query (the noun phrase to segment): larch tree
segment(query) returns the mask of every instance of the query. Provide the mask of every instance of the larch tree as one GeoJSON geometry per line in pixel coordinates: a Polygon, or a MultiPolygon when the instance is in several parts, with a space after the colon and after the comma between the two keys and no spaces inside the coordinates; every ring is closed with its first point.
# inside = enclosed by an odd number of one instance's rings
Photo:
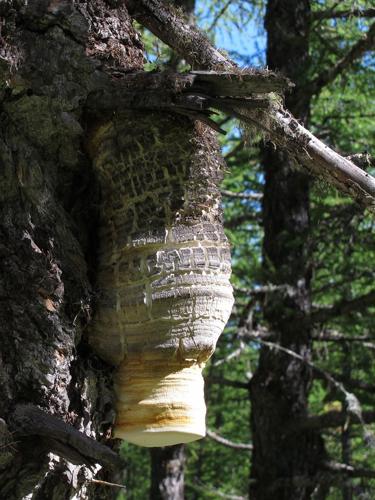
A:
{"type": "MultiPolygon", "coordinates": [[[[308,394],[312,379],[312,369],[281,350],[272,350],[265,346],[262,350],[258,367],[251,382],[252,430],[254,447],[252,463],[252,477],[255,481],[251,487],[251,498],[265,500],[275,494],[280,500],[310,498],[317,484],[299,484],[296,478],[316,476],[326,456],[320,435],[309,431],[287,432],[288,422],[307,416],[308,394]]],[[[269,145],[264,151],[265,182],[263,204],[264,240],[263,246],[264,281],[275,286],[286,285],[289,290],[273,293],[272,300],[266,301],[264,314],[270,330],[283,347],[293,351],[303,358],[311,359],[312,342],[311,338],[312,328],[308,320],[311,309],[310,283],[312,270],[309,237],[309,190],[310,178],[302,172],[297,172],[285,154],[269,145]]],[[[284,72],[297,86],[286,99],[287,108],[305,124],[309,122],[311,94],[304,84],[309,72],[309,41],[311,17],[310,0],[284,1],[268,0],[265,23],[267,33],[267,63],[269,67],[284,72]]]]}
{"type": "MultiPolygon", "coordinates": [[[[119,394],[135,378],[139,383],[134,392],[168,369],[163,352],[171,353],[173,367],[200,369],[211,354],[232,302],[228,279],[230,268],[227,242],[222,229],[219,185],[224,167],[218,149],[211,112],[214,107],[258,128],[315,176],[319,175],[370,208],[374,208],[375,180],[352,163],[325,146],[286,111],[274,96],[290,86],[286,79],[270,71],[241,71],[228,57],[219,52],[168,5],[157,0],[125,1],[11,0],[0,3],[0,191],[1,402],[0,494],[2,498],[112,498],[116,490],[108,486],[122,466],[110,430],[121,436],[140,421],[130,421],[128,407],[141,412],[130,390],[122,400],[119,394]],[[195,71],[184,74],[143,72],[143,45],[131,22],[138,20],[173,48],[195,71]],[[169,343],[163,339],[166,310],[174,333],[169,343]],[[148,318],[158,323],[158,335],[146,336],[148,318]],[[114,370],[113,365],[123,360],[125,351],[130,360],[125,370],[114,370]],[[116,425],[113,379],[115,373],[119,414],[116,425]],[[191,317],[198,323],[196,339],[191,333],[191,317]],[[147,364],[156,361],[155,373],[147,364]]],[[[296,289],[296,297],[287,305],[297,317],[296,332],[284,333],[283,315],[277,324],[285,345],[303,354],[309,350],[309,328],[296,340],[298,322],[309,306],[307,255],[298,256],[298,280],[286,278],[296,289]]],[[[281,229],[289,231],[287,210],[296,217],[298,238],[308,230],[307,180],[285,166],[285,197],[296,184],[303,186],[293,206],[281,209],[281,229]]],[[[291,397],[297,397],[296,417],[304,412],[309,373],[298,365],[296,371],[301,383],[291,397]]],[[[305,434],[297,450],[321,455],[321,446],[314,433],[305,434]]],[[[297,2],[301,38],[308,29],[308,2],[297,2]]],[[[266,244],[264,253],[282,265],[284,256],[277,243],[266,244]]],[[[299,117],[308,115],[308,99],[299,102],[292,96],[290,104],[299,117]]],[[[157,404],[171,407],[186,425],[184,404],[163,403],[160,395],[157,404]]],[[[277,194],[277,174],[270,168],[268,175],[270,197],[277,194]]],[[[303,39],[293,60],[304,61],[307,45],[303,39]]],[[[270,45],[270,63],[278,68],[282,64],[270,45]]],[[[299,470],[298,455],[291,458],[293,473],[299,470]]],[[[273,403],[266,392],[263,412],[273,403]]],[[[264,423],[254,416],[257,433],[264,423]]],[[[275,361],[285,371],[283,356],[275,361]]],[[[254,467],[255,475],[264,473],[259,465],[254,467]]],[[[262,363],[257,378],[262,386],[262,363]]],[[[138,428],[130,434],[139,440],[138,428]]],[[[271,322],[276,311],[267,311],[271,322]]],[[[272,469],[272,480],[281,474],[272,469]]],[[[263,446],[256,442],[258,457],[263,446]]],[[[268,20],[272,26],[271,1],[268,20]]]]}
{"type": "MultiPolygon", "coordinates": [[[[266,345],[262,347],[258,366],[250,385],[253,448],[250,497],[256,499],[267,499],[274,495],[281,499],[308,499],[315,495],[325,498],[329,491],[329,485],[321,478],[329,460],[322,438],[318,430],[292,428],[294,420],[308,418],[308,398],[314,376],[313,368],[303,361],[312,361],[313,332],[317,321],[312,313],[311,282],[313,269],[312,242],[310,223],[310,190],[311,178],[302,172],[297,172],[289,157],[269,144],[263,151],[263,161],[265,176],[263,204],[263,217],[264,231],[263,254],[264,283],[281,289],[271,294],[272,298],[264,302],[264,315],[270,334],[268,338],[282,348],[273,349],[266,345]],[[288,351],[298,354],[294,359],[288,351]]],[[[305,0],[290,1],[268,0],[266,7],[265,24],[267,35],[267,64],[270,69],[281,71],[297,85],[286,97],[286,107],[303,123],[308,127],[312,99],[357,61],[375,44],[371,40],[367,46],[362,38],[350,48],[338,64],[327,70],[319,68],[320,74],[314,74],[310,54],[310,31],[313,24],[312,2],[305,0]]]]}

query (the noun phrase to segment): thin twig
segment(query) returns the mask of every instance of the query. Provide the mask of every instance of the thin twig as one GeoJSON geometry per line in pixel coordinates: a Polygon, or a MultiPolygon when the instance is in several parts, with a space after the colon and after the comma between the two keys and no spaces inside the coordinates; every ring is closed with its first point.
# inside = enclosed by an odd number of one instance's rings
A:
{"type": "Polygon", "coordinates": [[[375,290],[373,290],[368,293],[360,296],[353,299],[345,299],[338,302],[326,308],[317,309],[311,313],[310,317],[311,323],[324,323],[336,317],[340,316],[354,312],[363,310],[374,305],[375,301],[375,290]]]}
{"type": "Polygon", "coordinates": [[[264,196],[260,193],[254,193],[238,192],[234,192],[227,190],[221,190],[221,194],[226,197],[233,198],[251,200],[258,201],[262,199],[263,197],[264,196]]]}
{"type": "Polygon", "coordinates": [[[365,423],[362,417],[362,410],[359,402],[357,398],[354,394],[347,391],[341,382],[337,381],[332,375],[317,366],[308,359],[285,347],[275,343],[260,339],[256,337],[255,338],[249,333],[246,337],[270,348],[278,350],[300,361],[308,366],[324,378],[341,393],[344,395],[347,406],[348,414],[353,415],[364,425],[365,423]]]}
{"type": "Polygon", "coordinates": [[[247,346],[242,342],[241,343],[240,347],[236,349],[229,354],[223,358],[216,361],[213,364],[214,367],[217,367],[234,359],[239,357],[247,346]]]}
{"type": "Polygon", "coordinates": [[[248,500],[248,497],[241,496],[229,494],[224,493],[217,489],[208,487],[202,484],[197,482],[193,484],[194,483],[187,482],[186,485],[190,489],[199,493],[203,493],[209,497],[207,498],[223,498],[229,500],[248,500]]]}
{"type": "Polygon", "coordinates": [[[210,33],[215,27],[220,18],[224,15],[226,11],[230,4],[231,4],[232,0],[227,0],[226,4],[224,4],[224,5],[216,15],[210,26],[209,26],[207,31],[210,33]]]}
{"type": "Polygon", "coordinates": [[[112,487],[120,488],[126,490],[126,486],[115,483],[108,482],[103,480],[95,479],[91,479],[91,482],[105,486],[112,487]]]}
{"type": "Polygon", "coordinates": [[[360,477],[375,478],[375,470],[370,469],[366,469],[356,468],[352,466],[347,464],[330,461],[323,462],[323,468],[331,472],[339,474],[343,474],[347,475],[351,477],[360,477]]]}

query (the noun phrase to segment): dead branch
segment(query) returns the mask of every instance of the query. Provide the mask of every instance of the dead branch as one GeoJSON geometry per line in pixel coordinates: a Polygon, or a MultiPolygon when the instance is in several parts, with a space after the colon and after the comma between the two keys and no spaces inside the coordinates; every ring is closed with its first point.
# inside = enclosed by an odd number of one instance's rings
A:
{"type": "Polygon", "coordinates": [[[90,481],[96,484],[102,485],[108,487],[120,488],[121,489],[126,490],[126,486],[124,485],[119,484],[97,479],[91,479],[90,481]]]}
{"type": "Polygon", "coordinates": [[[248,382],[244,382],[233,380],[227,379],[223,377],[219,377],[209,376],[204,378],[207,383],[209,383],[221,385],[228,386],[240,389],[249,390],[249,384],[248,382]]]}
{"type": "Polygon", "coordinates": [[[360,154],[355,154],[347,156],[346,158],[361,168],[365,170],[370,167],[374,167],[375,165],[375,157],[367,153],[358,153],[360,154]]]}
{"type": "MultiPolygon", "coordinates": [[[[253,111],[241,109],[241,102],[237,107],[232,104],[227,105],[223,101],[218,108],[263,131],[270,140],[280,147],[288,151],[292,158],[312,174],[326,180],[345,194],[350,196],[374,211],[375,207],[375,179],[351,162],[332,150],[308,131],[288,112],[279,104],[274,104],[273,108],[266,111],[258,110],[253,111]]],[[[242,72],[229,58],[215,49],[200,31],[190,26],[179,17],[174,10],[160,0],[124,0],[132,16],[187,60],[193,67],[211,70],[225,70],[238,75],[242,72]]],[[[355,46],[334,71],[337,73],[343,65],[348,65],[373,42],[375,31],[372,26],[365,39],[355,46]]],[[[327,76],[323,74],[323,81],[327,80],[327,76]]],[[[333,78],[330,73],[328,78],[333,78]]]]}
{"type": "Polygon", "coordinates": [[[375,23],[373,23],[366,34],[352,46],[345,56],[334,65],[325,70],[312,81],[308,86],[308,91],[312,94],[317,94],[325,86],[334,81],[334,79],[357,60],[361,58],[366,52],[374,47],[375,43],[375,23]]]}
{"type": "Polygon", "coordinates": [[[199,494],[203,493],[203,494],[207,495],[212,498],[223,498],[229,500],[248,500],[248,497],[241,496],[229,494],[224,493],[217,489],[210,488],[206,486],[199,482],[192,483],[187,481],[186,487],[199,494]]]}
{"type": "Polygon", "coordinates": [[[227,190],[221,190],[221,194],[226,197],[230,198],[239,199],[251,200],[258,201],[262,199],[263,195],[259,193],[254,193],[238,192],[234,192],[227,190]]]}
{"type": "Polygon", "coordinates": [[[141,24],[146,27],[161,40],[171,47],[194,67],[203,67],[209,69],[229,69],[234,66],[227,59],[227,57],[220,53],[199,30],[187,24],[178,14],[174,9],[159,0],[124,0],[130,14],[141,24]]]}
{"type": "Polygon", "coordinates": [[[215,432],[208,429],[207,429],[206,433],[208,437],[217,442],[223,445],[231,448],[245,450],[250,451],[254,448],[252,444],[240,443],[236,443],[224,438],[215,432]]]}
{"type": "Polygon", "coordinates": [[[372,336],[367,335],[351,336],[345,335],[341,333],[334,330],[324,330],[320,332],[312,335],[313,339],[318,341],[349,342],[364,342],[374,340],[372,336]]]}
{"type": "Polygon", "coordinates": [[[360,296],[353,299],[340,301],[333,305],[327,308],[318,309],[312,312],[310,316],[311,323],[324,323],[336,317],[364,310],[374,305],[375,301],[375,290],[373,290],[366,294],[360,296]]]}
{"type": "MultiPolygon", "coordinates": [[[[360,423],[365,424],[363,417],[361,406],[357,398],[354,394],[347,391],[343,384],[335,379],[332,375],[313,363],[308,359],[285,347],[278,344],[254,337],[251,333],[242,334],[242,338],[247,338],[250,340],[254,340],[263,345],[279,351],[292,357],[309,367],[322,378],[326,379],[329,384],[337,390],[344,396],[347,407],[347,411],[346,415],[350,415],[359,420],[360,423]]],[[[292,425],[294,433],[294,421],[292,425]]]]}
{"type": "Polygon", "coordinates": [[[356,468],[352,466],[347,464],[330,461],[327,461],[322,464],[322,468],[332,473],[338,474],[342,474],[346,475],[350,477],[375,478],[375,470],[370,469],[366,469],[356,468]]]}
{"type": "Polygon", "coordinates": [[[342,10],[334,11],[328,10],[320,11],[316,11],[311,14],[313,20],[338,19],[344,19],[358,17],[368,18],[375,17],[375,8],[364,9],[356,8],[351,9],[342,10]]]}
{"type": "Polygon", "coordinates": [[[334,410],[320,415],[308,416],[310,417],[294,420],[291,429],[294,433],[297,430],[311,430],[318,431],[327,428],[334,428],[343,426],[348,423],[353,424],[370,424],[375,422],[375,411],[363,411],[361,419],[353,413],[349,416],[347,412],[334,410]]]}

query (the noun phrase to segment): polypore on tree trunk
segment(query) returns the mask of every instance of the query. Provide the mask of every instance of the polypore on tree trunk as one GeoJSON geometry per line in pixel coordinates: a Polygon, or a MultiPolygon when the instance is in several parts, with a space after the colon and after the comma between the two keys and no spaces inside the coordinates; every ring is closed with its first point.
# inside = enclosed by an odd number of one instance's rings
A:
{"type": "Polygon", "coordinates": [[[214,133],[203,125],[176,116],[134,112],[115,117],[94,131],[89,145],[102,193],[97,289],[99,294],[98,307],[90,334],[90,342],[101,357],[116,365],[115,386],[117,397],[117,417],[114,436],[142,446],[162,446],[197,440],[205,435],[205,409],[202,370],[213,351],[230,313],[233,301],[230,278],[230,250],[222,228],[219,189],[223,166],[218,153],[214,133]]]}

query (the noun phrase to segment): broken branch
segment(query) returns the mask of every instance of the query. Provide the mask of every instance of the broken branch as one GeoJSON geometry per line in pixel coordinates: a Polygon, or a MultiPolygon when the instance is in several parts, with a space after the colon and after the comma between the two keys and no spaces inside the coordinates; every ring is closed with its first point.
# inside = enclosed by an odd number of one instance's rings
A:
{"type": "MultiPolygon", "coordinates": [[[[373,211],[375,210],[375,179],[348,160],[342,157],[323,143],[297,122],[290,113],[285,110],[278,104],[266,112],[257,110],[253,112],[246,110],[245,114],[237,107],[231,107],[231,114],[267,133],[270,140],[287,151],[307,170],[314,175],[324,179],[335,186],[342,192],[352,197],[373,211]]],[[[242,72],[235,63],[212,46],[202,33],[190,26],[172,9],[160,0],[124,0],[132,16],[187,60],[194,68],[232,71],[234,75],[242,72]]],[[[361,40],[361,45],[353,48],[342,64],[347,64],[348,60],[353,60],[371,41],[375,33],[375,28],[371,27],[365,40],[361,40]]],[[[224,105],[219,108],[226,112],[228,108],[224,105]]]]}

